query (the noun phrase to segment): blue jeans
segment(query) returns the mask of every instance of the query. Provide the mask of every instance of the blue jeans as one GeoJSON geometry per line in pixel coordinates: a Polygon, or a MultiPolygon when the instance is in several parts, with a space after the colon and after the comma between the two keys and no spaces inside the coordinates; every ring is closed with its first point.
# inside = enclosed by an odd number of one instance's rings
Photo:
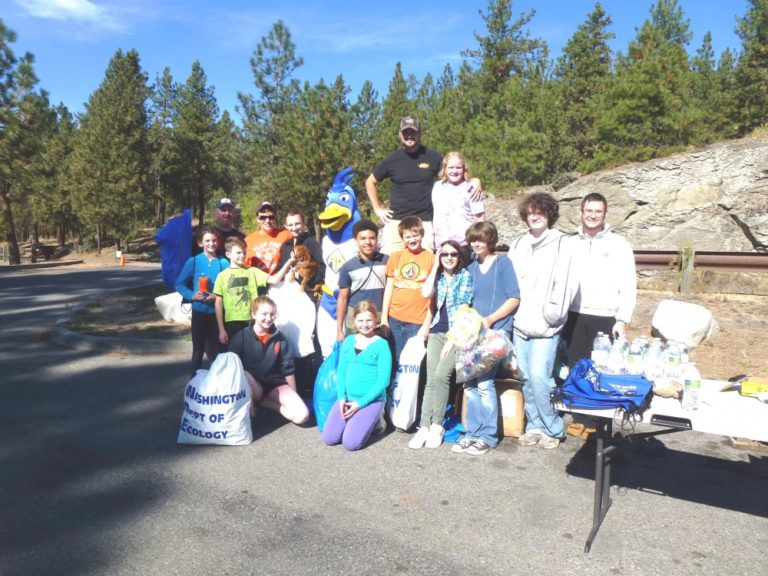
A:
{"type": "Polygon", "coordinates": [[[497,362],[492,369],[478,378],[470,380],[464,383],[464,389],[466,396],[467,407],[466,414],[466,421],[467,431],[464,438],[471,440],[482,440],[494,448],[498,442],[498,403],[495,385],[495,375],[501,363],[497,362]]]}
{"type": "Polygon", "coordinates": [[[394,340],[395,350],[395,357],[396,363],[399,363],[400,355],[407,341],[412,337],[416,335],[421,325],[413,323],[401,321],[391,317],[389,319],[389,326],[394,340]]]}
{"type": "Polygon", "coordinates": [[[564,429],[562,417],[551,405],[550,394],[556,385],[553,375],[554,364],[560,336],[524,339],[516,333],[513,335],[519,372],[523,385],[524,405],[526,417],[526,432],[539,433],[555,438],[563,439],[564,429]]]}

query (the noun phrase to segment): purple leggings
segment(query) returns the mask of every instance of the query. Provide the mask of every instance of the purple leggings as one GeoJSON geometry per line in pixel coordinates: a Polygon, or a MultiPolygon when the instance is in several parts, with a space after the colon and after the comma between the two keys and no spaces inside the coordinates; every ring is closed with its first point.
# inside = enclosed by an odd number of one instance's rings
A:
{"type": "Polygon", "coordinates": [[[367,442],[380,419],[384,406],[384,402],[380,401],[373,402],[361,409],[348,420],[344,420],[341,416],[338,400],[333,405],[328,414],[322,434],[323,441],[328,445],[342,444],[347,450],[354,451],[361,449],[367,442]]]}

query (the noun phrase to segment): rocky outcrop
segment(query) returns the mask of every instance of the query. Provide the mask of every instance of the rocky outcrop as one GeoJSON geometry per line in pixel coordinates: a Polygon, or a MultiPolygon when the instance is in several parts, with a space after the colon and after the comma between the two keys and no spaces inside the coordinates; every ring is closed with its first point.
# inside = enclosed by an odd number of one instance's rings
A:
{"type": "MultiPolygon", "coordinates": [[[[524,189],[522,194],[537,190],[549,192],[561,202],[561,215],[557,227],[564,231],[574,231],[579,223],[579,209],[581,198],[589,192],[599,192],[608,199],[608,223],[631,241],[634,249],[677,250],[691,243],[696,251],[764,251],[768,249],[768,138],[752,138],[718,143],[705,148],[643,163],[631,164],[581,177],[573,173],[560,178],[552,185],[524,189]]],[[[517,214],[516,201],[489,197],[486,202],[487,215],[499,228],[501,242],[507,242],[527,230],[517,214]]]]}

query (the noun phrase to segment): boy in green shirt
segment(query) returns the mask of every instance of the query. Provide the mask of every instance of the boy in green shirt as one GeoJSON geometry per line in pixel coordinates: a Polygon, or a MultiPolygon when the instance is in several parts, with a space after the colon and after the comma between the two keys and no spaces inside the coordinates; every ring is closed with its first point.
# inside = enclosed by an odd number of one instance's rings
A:
{"type": "Polygon", "coordinates": [[[279,284],[294,263],[293,258],[289,259],[281,269],[273,275],[269,275],[257,268],[244,266],[246,244],[241,238],[231,237],[225,242],[225,253],[230,263],[228,268],[223,271],[218,275],[213,290],[215,297],[215,313],[218,326],[220,343],[226,347],[230,339],[238,332],[247,326],[251,320],[251,304],[258,295],[259,288],[279,284]]]}

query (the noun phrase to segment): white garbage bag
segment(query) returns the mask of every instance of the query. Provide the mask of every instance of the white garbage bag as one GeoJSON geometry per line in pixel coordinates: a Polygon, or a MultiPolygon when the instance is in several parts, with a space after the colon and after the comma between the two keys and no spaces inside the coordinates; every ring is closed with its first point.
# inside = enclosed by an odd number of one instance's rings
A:
{"type": "Polygon", "coordinates": [[[186,386],[184,393],[184,406],[177,443],[188,444],[246,445],[252,442],[252,434],[249,414],[251,402],[251,393],[240,358],[235,353],[227,352],[218,355],[209,371],[199,370],[186,386]]]}

